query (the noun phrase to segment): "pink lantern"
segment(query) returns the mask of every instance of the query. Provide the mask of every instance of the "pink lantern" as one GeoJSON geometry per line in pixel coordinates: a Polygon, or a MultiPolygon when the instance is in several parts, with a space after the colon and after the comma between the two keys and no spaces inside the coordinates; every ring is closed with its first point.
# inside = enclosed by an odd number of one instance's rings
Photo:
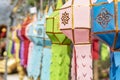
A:
{"type": "Polygon", "coordinates": [[[90,39],[91,31],[91,26],[90,22],[91,20],[90,16],[91,16],[90,12],[91,6],[90,8],[91,2],[90,0],[67,0],[69,1],[65,3],[60,10],[60,28],[63,33],[73,42],[74,46],[72,62],[72,75],[71,73],[72,80],[92,80],[93,78],[92,67],[92,63],[91,46],[91,40],[90,42],[91,38],[90,39]]]}

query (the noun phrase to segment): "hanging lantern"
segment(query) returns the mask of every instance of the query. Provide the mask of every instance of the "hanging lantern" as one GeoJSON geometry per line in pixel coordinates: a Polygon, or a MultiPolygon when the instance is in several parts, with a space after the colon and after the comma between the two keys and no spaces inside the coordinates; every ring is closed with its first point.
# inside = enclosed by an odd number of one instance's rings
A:
{"type": "Polygon", "coordinates": [[[23,63],[25,68],[27,66],[28,54],[28,50],[30,41],[29,41],[28,37],[27,37],[25,32],[26,30],[27,25],[31,22],[31,20],[29,16],[25,19],[25,20],[22,25],[21,31],[21,35],[24,41],[24,62],[23,63]]]}
{"type": "MultiPolygon", "coordinates": [[[[43,47],[42,45],[43,49],[42,55],[43,53],[42,57],[43,55],[42,60],[42,64],[41,73],[40,80],[50,80],[50,70],[51,58],[52,54],[51,53],[51,41],[47,35],[46,32],[45,28],[46,30],[46,24],[45,26],[46,22],[46,16],[48,16],[52,14],[53,12],[52,6],[51,6],[48,11],[46,11],[45,17],[44,15],[41,21],[41,23],[38,23],[39,28],[42,29],[42,33],[44,34],[43,37],[41,37],[43,40],[43,47]]],[[[48,6],[46,6],[46,10],[48,8],[48,6]]]]}
{"type": "Polygon", "coordinates": [[[119,35],[119,4],[117,0],[97,0],[93,5],[92,14],[93,12],[92,16],[93,15],[92,19],[93,27],[92,25],[92,30],[93,34],[99,38],[101,40],[107,44],[114,50],[119,50],[120,46],[119,41],[120,36],[119,35]],[[101,5],[96,5],[99,4],[101,5]]]}
{"type": "Polygon", "coordinates": [[[52,42],[52,56],[50,70],[50,80],[69,80],[69,74],[70,70],[69,72],[70,66],[69,68],[70,64],[70,47],[71,41],[60,31],[59,26],[60,28],[59,19],[59,10],[62,5],[62,0],[58,0],[56,9],[55,10],[48,18],[47,16],[46,23],[46,32],[48,36],[52,42]]]}
{"type": "MultiPolygon", "coordinates": [[[[51,43],[51,41],[50,41],[45,33],[45,17],[46,15],[41,18],[43,19],[40,19],[40,14],[38,14],[38,19],[33,21],[27,28],[26,30],[26,34],[27,34],[30,41],[31,41],[29,49],[29,57],[27,69],[28,75],[29,77],[33,77],[35,80],[38,79],[39,75],[40,77],[40,79],[43,80],[49,80],[50,70],[49,72],[50,63],[51,55],[50,48],[47,47],[50,47],[51,43]],[[36,61],[40,61],[34,65],[33,65],[36,61]],[[34,68],[34,72],[33,70],[34,68]],[[40,75],[41,73],[41,77],[40,75]],[[41,65],[43,66],[40,66],[41,65]]],[[[48,13],[48,16],[52,11],[52,7],[51,7],[48,13]]]]}
{"type": "Polygon", "coordinates": [[[71,73],[72,80],[89,80],[93,79],[92,68],[92,63],[91,46],[90,36],[91,34],[91,28],[90,19],[91,21],[90,14],[91,12],[90,11],[91,1],[89,0],[67,0],[69,1],[65,3],[60,10],[60,28],[63,33],[72,41],[74,45],[72,63],[72,73],[71,71],[72,75],[71,73]]]}

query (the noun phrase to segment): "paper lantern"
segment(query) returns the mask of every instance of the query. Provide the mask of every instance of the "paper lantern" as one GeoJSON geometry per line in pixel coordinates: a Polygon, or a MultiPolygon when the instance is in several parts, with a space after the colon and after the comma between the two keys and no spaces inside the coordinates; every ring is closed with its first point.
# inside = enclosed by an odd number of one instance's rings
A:
{"type": "Polygon", "coordinates": [[[90,0],[67,0],[69,1],[65,3],[60,10],[60,28],[63,33],[72,41],[74,45],[72,63],[72,75],[71,73],[72,80],[89,80],[93,79],[92,68],[92,63],[91,46],[90,36],[91,34],[91,28],[90,19],[91,21],[90,14],[91,16],[90,8],[91,10],[90,6],[91,4],[90,0]]]}
{"type": "Polygon", "coordinates": [[[51,40],[53,44],[67,44],[65,45],[69,44],[68,45],[70,44],[70,40],[68,39],[67,38],[60,30],[59,27],[60,27],[59,22],[59,10],[58,9],[62,6],[61,3],[62,5],[61,0],[60,1],[58,0],[58,3],[56,4],[58,4],[55,11],[47,18],[46,25],[46,30],[47,34],[51,40]]]}
{"type": "Polygon", "coordinates": [[[59,10],[62,5],[62,0],[58,0],[56,9],[55,10],[46,20],[46,32],[48,36],[52,42],[52,56],[50,70],[50,80],[69,80],[69,73],[70,71],[69,72],[70,66],[69,68],[70,64],[70,47],[71,41],[60,31],[59,26],[60,28],[59,21],[59,10]]]}
{"type": "Polygon", "coordinates": [[[31,22],[31,20],[29,16],[25,19],[25,20],[22,25],[21,34],[22,38],[23,36],[24,44],[24,67],[28,66],[27,65],[28,55],[28,50],[30,41],[29,41],[28,37],[27,37],[25,32],[26,30],[27,25],[31,22]]]}
{"type": "MultiPolygon", "coordinates": [[[[27,69],[28,75],[29,77],[33,77],[35,80],[39,77],[39,75],[41,79],[42,80],[49,80],[50,70],[49,72],[50,64],[51,54],[50,50],[51,42],[47,36],[45,30],[45,19],[46,21],[45,17],[46,15],[42,17],[42,18],[41,20],[39,15],[41,14],[38,14],[38,18],[37,20],[33,19],[35,20],[30,24],[29,25],[26,30],[26,33],[31,42],[30,44],[29,51],[29,57],[27,69]],[[34,64],[36,61],[40,61],[38,63],[34,64]],[[40,72],[41,72],[41,76],[40,76],[40,72]],[[33,70],[34,68],[34,72],[33,70]],[[41,65],[43,66],[40,66],[41,65]]],[[[51,12],[52,8],[52,7],[51,7],[48,13],[48,16],[52,11],[51,12]]]]}
{"type": "Polygon", "coordinates": [[[43,53],[42,57],[43,55],[42,60],[42,64],[41,73],[40,80],[50,80],[50,72],[51,58],[52,54],[51,53],[51,41],[47,35],[46,32],[46,24],[45,26],[46,22],[46,16],[48,16],[52,14],[53,12],[52,6],[51,6],[48,11],[48,14],[46,11],[46,13],[43,17],[41,21],[42,22],[37,25],[39,25],[39,29],[40,27],[43,31],[41,32],[44,34],[43,37],[41,37],[43,40],[43,47],[42,45],[43,49],[42,55],[43,53]]]}
{"type": "Polygon", "coordinates": [[[37,24],[36,14],[34,14],[32,18],[32,22],[26,27],[26,32],[25,30],[26,34],[26,38],[27,36],[30,41],[30,44],[28,50],[29,48],[28,55],[28,62],[27,69],[28,75],[29,77],[33,77],[34,80],[37,80],[40,75],[40,71],[41,59],[42,54],[41,53],[43,48],[40,46],[41,42],[43,42],[42,38],[41,40],[40,38],[41,34],[38,34],[39,29],[35,29],[35,27],[39,27],[37,26],[38,22],[37,24]],[[39,61],[36,63],[34,62],[39,61]],[[34,72],[33,70],[34,68],[34,72]]]}
{"type": "Polygon", "coordinates": [[[92,25],[93,23],[92,27],[92,31],[95,36],[96,36],[105,43],[107,44],[115,51],[117,50],[118,51],[120,47],[119,38],[120,40],[119,29],[119,4],[118,0],[98,0],[92,5],[94,5],[92,9],[92,16],[93,14],[92,19],[92,25]],[[99,4],[101,5],[96,5],[99,4]]]}

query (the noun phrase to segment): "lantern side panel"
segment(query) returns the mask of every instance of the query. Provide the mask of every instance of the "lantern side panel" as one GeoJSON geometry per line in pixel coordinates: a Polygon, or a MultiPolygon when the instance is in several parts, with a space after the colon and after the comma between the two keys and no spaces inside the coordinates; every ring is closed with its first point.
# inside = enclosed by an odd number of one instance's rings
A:
{"type": "Polygon", "coordinates": [[[120,31],[118,34],[118,37],[115,45],[115,49],[120,49],[120,31]]]}
{"type": "Polygon", "coordinates": [[[90,43],[90,33],[89,35],[90,32],[89,31],[91,30],[87,29],[74,29],[74,34],[75,44],[84,43],[90,43]]]}
{"type": "Polygon", "coordinates": [[[53,17],[51,18],[47,18],[46,23],[46,32],[53,32],[54,31],[53,27],[54,23],[54,18],[53,17]]]}
{"type": "Polygon", "coordinates": [[[71,40],[73,41],[71,42],[74,42],[73,37],[73,32],[75,32],[71,29],[65,30],[62,29],[62,32],[71,40]]]}
{"type": "Polygon", "coordinates": [[[68,29],[72,28],[73,24],[72,26],[72,16],[73,16],[72,12],[72,8],[70,7],[68,8],[67,8],[60,10],[60,28],[63,29],[68,29]]]}
{"type": "Polygon", "coordinates": [[[47,33],[48,36],[52,42],[53,43],[59,43],[59,41],[53,33],[47,33]]]}
{"type": "Polygon", "coordinates": [[[114,13],[115,15],[114,10],[114,3],[113,2],[109,4],[105,4],[98,6],[94,6],[92,10],[92,14],[93,12],[92,17],[93,15],[92,20],[92,25],[93,23],[92,27],[92,31],[95,32],[99,32],[112,31],[116,29],[115,26],[115,24],[114,13]]]}
{"type": "Polygon", "coordinates": [[[96,34],[96,36],[100,38],[100,40],[104,41],[106,43],[111,47],[113,46],[115,35],[114,31],[113,33],[109,33],[101,34],[96,34]]]}
{"type": "Polygon", "coordinates": [[[89,7],[90,3],[90,0],[72,0],[74,1],[74,5],[88,5],[89,7]]]}
{"type": "Polygon", "coordinates": [[[67,37],[63,34],[55,34],[55,35],[59,40],[61,44],[65,39],[67,37]]]}
{"type": "MultiPolygon", "coordinates": [[[[74,23],[74,28],[90,28],[90,7],[88,6],[74,6],[73,11],[75,12],[71,15],[75,16],[73,17],[74,23]]],[[[83,0],[81,0],[81,1],[82,1],[83,0]]]]}
{"type": "Polygon", "coordinates": [[[92,59],[91,48],[91,44],[88,44],[84,45],[75,45],[76,53],[77,67],[76,66],[77,70],[77,76],[78,74],[77,79],[78,80],[92,80],[93,75],[92,68],[92,59]]]}
{"type": "Polygon", "coordinates": [[[59,20],[59,12],[56,13],[58,14],[54,16],[54,32],[61,32],[59,28],[60,27],[59,20]]]}

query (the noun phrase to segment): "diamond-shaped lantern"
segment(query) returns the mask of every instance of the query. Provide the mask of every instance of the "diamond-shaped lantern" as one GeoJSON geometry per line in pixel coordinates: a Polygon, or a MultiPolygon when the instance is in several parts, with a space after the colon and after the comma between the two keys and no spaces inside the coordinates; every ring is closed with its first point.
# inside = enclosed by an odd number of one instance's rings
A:
{"type": "Polygon", "coordinates": [[[59,14],[59,10],[62,5],[62,0],[58,0],[56,9],[55,10],[46,20],[46,32],[48,36],[52,42],[52,55],[50,70],[50,80],[69,80],[69,74],[70,70],[69,72],[70,68],[69,66],[70,64],[70,47],[71,41],[60,31],[59,26],[60,28],[59,17],[60,19],[59,14]]]}
{"type": "Polygon", "coordinates": [[[89,10],[91,9],[90,6],[91,3],[90,0],[67,0],[69,1],[65,3],[60,10],[60,28],[63,33],[73,42],[74,46],[72,62],[72,70],[71,74],[72,80],[91,80],[93,79],[92,68],[92,63],[91,46],[90,36],[91,34],[91,28],[90,19],[91,21],[90,15],[91,11],[89,10]],[[86,61],[88,62],[85,62],[86,61]]]}
{"type": "Polygon", "coordinates": [[[71,39],[74,44],[86,43],[90,43],[90,38],[87,36],[90,35],[90,28],[91,30],[90,21],[90,6],[89,8],[90,2],[87,0],[70,0],[63,6],[62,7],[60,11],[60,28],[65,35],[66,33],[67,37],[69,37],[71,39]]]}
{"type": "Polygon", "coordinates": [[[119,13],[120,15],[119,2],[116,0],[96,0],[98,1],[94,2],[92,10],[92,30],[93,34],[99,38],[101,40],[110,46],[112,49],[112,50],[116,51],[114,50],[119,50],[120,46],[120,42],[119,41],[120,37],[119,28],[120,20],[118,19],[120,19],[119,15],[120,17],[119,13]]]}
{"type": "Polygon", "coordinates": [[[59,20],[59,10],[62,5],[61,2],[63,1],[59,0],[58,0],[58,4],[55,11],[47,18],[46,25],[46,30],[47,34],[52,41],[52,43],[59,44],[68,44],[68,45],[72,42],[68,39],[67,38],[60,30],[59,27],[60,27],[59,20]]]}

